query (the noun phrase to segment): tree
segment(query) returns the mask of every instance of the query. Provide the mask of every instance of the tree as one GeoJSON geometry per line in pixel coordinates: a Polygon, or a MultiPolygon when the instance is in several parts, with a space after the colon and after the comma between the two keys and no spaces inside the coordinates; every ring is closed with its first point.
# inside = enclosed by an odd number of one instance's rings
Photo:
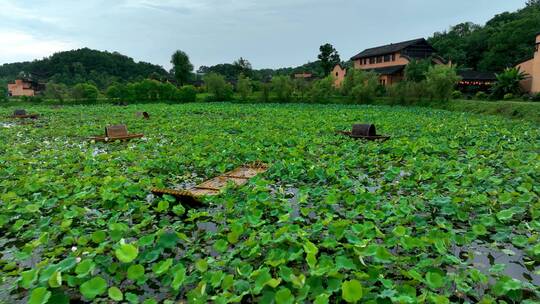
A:
{"type": "Polygon", "coordinates": [[[520,83],[529,76],[518,68],[506,68],[502,73],[496,74],[497,80],[492,88],[492,93],[494,97],[499,99],[503,97],[507,94],[511,94],[516,95],[521,93],[520,83]]]}
{"type": "Polygon", "coordinates": [[[117,99],[123,102],[127,101],[129,98],[129,91],[126,85],[122,84],[114,83],[107,88],[106,93],[105,93],[107,97],[113,99],[117,99]]]}
{"type": "Polygon", "coordinates": [[[431,98],[435,98],[442,101],[446,101],[450,98],[455,86],[460,81],[460,77],[457,74],[455,67],[443,65],[434,65],[436,66],[431,66],[426,74],[426,80],[425,80],[428,91],[430,94],[431,98]]]}
{"type": "Polygon", "coordinates": [[[252,67],[251,63],[247,60],[241,57],[232,64],[236,68],[237,72],[235,76],[240,77],[238,76],[243,75],[249,77],[252,75],[252,67]]]}
{"type": "Polygon", "coordinates": [[[532,57],[534,51],[535,35],[540,27],[540,0],[530,0],[524,8],[513,12],[506,12],[495,16],[483,26],[470,23],[462,23],[450,28],[449,31],[435,33],[432,37],[428,39],[441,57],[448,59],[459,66],[485,71],[501,71],[508,67],[512,67],[528,58],[532,57]]]}
{"type": "Polygon", "coordinates": [[[526,4],[527,7],[534,6],[540,6],[540,0],[528,0],[526,4]]]}
{"type": "Polygon", "coordinates": [[[327,43],[319,47],[320,53],[317,58],[320,60],[324,73],[324,77],[330,74],[335,65],[339,64],[341,61],[340,57],[337,51],[331,44],[327,43]]]}
{"type": "Polygon", "coordinates": [[[177,90],[177,95],[176,100],[184,103],[191,102],[195,102],[196,100],[197,95],[197,91],[195,87],[190,85],[186,85],[177,90]]]}
{"type": "Polygon", "coordinates": [[[286,76],[275,76],[274,78],[273,76],[271,83],[272,87],[272,91],[275,93],[278,100],[278,102],[288,102],[292,99],[291,98],[293,90],[293,86],[290,77],[286,76]]]}
{"type": "Polygon", "coordinates": [[[309,95],[311,102],[316,103],[330,103],[330,98],[334,95],[335,91],[334,82],[334,78],[330,75],[320,80],[316,80],[310,90],[309,95]]]}
{"type": "Polygon", "coordinates": [[[372,101],[375,97],[378,85],[378,75],[374,72],[369,72],[361,70],[353,69],[349,69],[345,78],[343,85],[341,89],[343,95],[349,97],[352,102],[359,103],[367,103],[372,101]]]}
{"type": "Polygon", "coordinates": [[[92,81],[97,84],[100,89],[104,89],[114,82],[124,83],[134,81],[145,78],[154,73],[161,76],[162,78],[168,75],[167,71],[160,66],[144,62],[136,62],[130,57],[114,52],[105,52],[85,48],[81,49],[56,53],[49,57],[42,59],[29,62],[16,63],[0,65],[0,78],[15,79],[21,71],[25,71],[26,76],[30,77],[34,77],[41,82],[51,82],[73,86],[78,83],[84,83],[92,81]]]}
{"type": "Polygon", "coordinates": [[[301,102],[304,102],[305,100],[306,95],[309,91],[310,87],[310,85],[306,79],[302,78],[299,78],[294,80],[294,90],[296,94],[299,98],[301,102]]]}
{"type": "Polygon", "coordinates": [[[99,91],[96,86],[93,85],[88,83],[79,83],[72,88],[72,93],[71,91],[72,98],[79,100],[83,100],[87,101],[94,102],[96,101],[99,95],[99,91]]]}
{"type": "Polygon", "coordinates": [[[4,101],[7,100],[8,97],[7,96],[8,93],[6,88],[4,86],[0,86],[0,101],[4,101]]]}
{"type": "Polygon", "coordinates": [[[64,84],[59,84],[51,82],[50,82],[46,84],[46,85],[44,93],[45,98],[49,99],[53,99],[61,101],[65,100],[64,99],[68,94],[68,89],[66,85],[64,84]]]}
{"type": "Polygon", "coordinates": [[[215,73],[210,73],[204,76],[204,82],[208,93],[212,93],[217,101],[226,101],[231,99],[233,91],[231,85],[225,81],[225,79],[222,75],[215,73]]]}
{"type": "Polygon", "coordinates": [[[171,71],[179,85],[181,86],[185,84],[190,78],[192,74],[194,68],[190,61],[188,56],[184,51],[178,50],[172,55],[171,59],[171,63],[173,67],[171,71]]]}
{"type": "Polygon", "coordinates": [[[407,81],[416,82],[420,82],[426,79],[426,73],[427,73],[431,65],[431,61],[430,59],[426,59],[424,60],[413,60],[405,67],[404,76],[405,80],[407,81]]]}
{"type": "Polygon", "coordinates": [[[237,90],[241,97],[242,101],[246,101],[251,94],[252,92],[252,88],[251,81],[249,77],[246,77],[242,74],[240,74],[237,84],[237,90]]]}

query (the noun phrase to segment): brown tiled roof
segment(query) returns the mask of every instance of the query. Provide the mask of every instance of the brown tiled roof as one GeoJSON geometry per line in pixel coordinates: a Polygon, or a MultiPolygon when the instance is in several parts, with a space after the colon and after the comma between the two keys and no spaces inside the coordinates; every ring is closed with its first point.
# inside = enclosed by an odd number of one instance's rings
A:
{"type": "Polygon", "coordinates": [[[381,46],[367,49],[356,55],[351,58],[351,60],[355,60],[363,58],[382,55],[394,53],[402,50],[410,46],[423,42],[428,42],[423,38],[415,39],[398,43],[381,46]]]}
{"type": "Polygon", "coordinates": [[[372,71],[378,74],[383,75],[390,75],[395,74],[399,72],[403,71],[406,65],[394,65],[396,66],[382,67],[383,68],[366,69],[366,71],[372,71]]]}
{"type": "Polygon", "coordinates": [[[458,71],[458,75],[462,77],[462,80],[469,81],[493,81],[497,80],[496,76],[494,72],[484,72],[469,70],[460,70],[462,71],[458,71]]]}

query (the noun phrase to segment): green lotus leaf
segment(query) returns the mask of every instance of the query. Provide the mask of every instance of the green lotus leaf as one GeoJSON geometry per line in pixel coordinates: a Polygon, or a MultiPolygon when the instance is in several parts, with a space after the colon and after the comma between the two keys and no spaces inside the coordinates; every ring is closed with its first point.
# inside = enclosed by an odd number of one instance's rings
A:
{"type": "Polygon", "coordinates": [[[357,280],[349,280],[351,281],[346,281],[342,283],[341,287],[342,295],[343,300],[344,300],[349,303],[355,303],[362,299],[363,295],[363,289],[361,283],[357,280]]]}
{"type": "Polygon", "coordinates": [[[32,290],[30,294],[30,296],[28,300],[28,304],[46,304],[51,296],[51,292],[46,289],[47,288],[42,287],[38,287],[38,288],[32,290]]]}
{"type": "Polygon", "coordinates": [[[103,278],[98,276],[91,279],[81,284],[79,289],[82,295],[87,299],[92,300],[98,296],[102,295],[103,294],[107,291],[107,283],[103,278]]]}
{"type": "Polygon", "coordinates": [[[115,250],[115,254],[118,259],[119,260],[124,263],[129,263],[136,259],[138,255],[139,252],[137,247],[131,244],[120,244],[120,246],[115,250]]]}

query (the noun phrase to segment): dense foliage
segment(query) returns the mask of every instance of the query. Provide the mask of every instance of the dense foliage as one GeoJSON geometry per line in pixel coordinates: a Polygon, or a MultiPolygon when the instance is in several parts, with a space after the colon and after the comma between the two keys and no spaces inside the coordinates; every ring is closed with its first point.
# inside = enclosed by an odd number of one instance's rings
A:
{"type": "MultiPolygon", "coordinates": [[[[424,303],[475,302],[492,303],[496,299],[510,303],[532,303],[540,299],[540,204],[538,141],[540,129],[531,123],[426,109],[361,106],[330,106],[189,104],[185,105],[87,106],[61,108],[35,107],[27,110],[42,114],[40,120],[26,125],[4,120],[0,128],[0,300],[11,304],[25,298],[32,303],[67,303],[69,298],[98,302],[175,303],[184,299],[191,303],[306,303],[351,302],[382,303],[424,303]],[[258,159],[271,165],[269,170],[239,189],[232,188],[194,208],[172,199],[148,196],[151,186],[177,187],[202,181],[258,159]],[[87,141],[85,137],[102,133],[104,124],[126,123],[131,131],[146,134],[142,140],[125,143],[100,144],[87,141]],[[382,143],[357,141],[334,134],[335,130],[350,128],[354,122],[376,122],[380,133],[392,135],[392,139],[382,143]],[[151,113],[148,122],[134,116],[139,110],[151,113]],[[490,265],[488,252],[494,257],[490,265]]],[[[2,118],[13,111],[0,109],[2,118]]]]}
{"type": "Polygon", "coordinates": [[[124,103],[149,102],[160,102],[164,101],[173,102],[194,102],[196,99],[197,90],[192,86],[186,85],[179,88],[170,83],[164,83],[154,80],[147,79],[142,81],[125,84],[114,84],[109,87],[106,92],[106,96],[111,99],[124,103]]]}
{"type": "Polygon", "coordinates": [[[505,68],[513,66],[532,57],[534,50],[535,39],[536,33],[540,32],[540,1],[529,1],[525,8],[514,12],[507,12],[497,15],[483,26],[467,22],[456,25],[448,31],[435,33],[433,37],[429,38],[429,41],[443,58],[449,59],[458,65],[483,71],[501,71],[505,68]]]}
{"type": "Polygon", "coordinates": [[[144,62],[136,62],[131,58],[115,52],[105,52],[84,48],[76,50],[56,53],[50,57],[30,62],[26,62],[6,64],[0,65],[0,79],[13,80],[18,77],[21,73],[30,74],[44,82],[52,81],[56,83],[66,84],[71,86],[77,84],[91,81],[100,88],[104,88],[114,82],[125,82],[139,80],[152,76],[160,79],[168,77],[168,73],[160,66],[144,62]]]}
{"type": "Polygon", "coordinates": [[[340,55],[336,49],[331,44],[327,43],[319,47],[320,54],[318,55],[318,59],[324,72],[324,76],[328,76],[332,70],[336,65],[341,63],[340,55]]]}
{"type": "Polygon", "coordinates": [[[492,88],[492,92],[493,96],[500,99],[501,98],[508,94],[517,95],[521,93],[521,88],[520,83],[531,75],[527,75],[518,68],[507,68],[502,73],[496,74],[497,80],[492,88]]]}
{"type": "Polygon", "coordinates": [[[175,79],[179,85],[185,85],[192,77],[192,73],[194,68],[190,61],[189,57],[184,51],[178,50],[171,56],[171,63],[173,66],[171,73],[174,75],[175,79]]]}
{"type": "Polygon", "coordinates": [[[205,89],[208,93],[212,94],[213,98],[218,101],[229,101],[232,97],[233,93],[233,89],[232,85],[226,82],[225,77],[219,74],[215,73],[210,73],[204,76],[205,89]]]}

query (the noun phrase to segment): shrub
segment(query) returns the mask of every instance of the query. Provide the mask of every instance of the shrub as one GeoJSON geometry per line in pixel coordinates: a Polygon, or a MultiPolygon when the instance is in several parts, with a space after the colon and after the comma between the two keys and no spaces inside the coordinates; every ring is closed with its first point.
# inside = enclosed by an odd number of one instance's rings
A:
{"type": "Polygon", "coordinates": [[[535,93],[537,94],[533,94],[530,98],[531,101],[539,102],[540,100],[540,93],[535,93]]]}
{"type": "Polygon", "coordinates": [[[455,86],[459,82],[460,78],[457,74],[456,70],[454,67],[442,65],[434,65],[436,66],[431,66],[426,74],[426,81],[427,89],[430,94],[430,98],[435,98],[439,100],[446,101],[450,98],[455,86]]]}
{"type": "Polygon", "coordinates": [[[270,101],[270,96],[271,86],[269,83],[265,83],[261,82],[260,84],[260,88],[259,101],[265,103],[266,103],[270,101]]]}
{"type": "Polygon", "coordinates": [[[404,73],[404,77],[406,81],[415,82],[421,82],[426,79],[426,75],[429,70],[431,66],[431,59],[426,59],[424,60],[414,60],[409,63],[406,67],[404,73]]]}
{"type": "Polygon", "coordinates": [[[378,76],[376,73],[363,71],[362,70],[350,69],[345,78],[342,88],[342,94],[349,97],[351,101],[358,103],[367,103],[372,101],[375,97],[377,93],[378,83],[378,76]]]}
{"type": "Polygon", "coordinates": [[[191,102],[195,102],[197,97],[197,89],[193,86],[189,85],[185,85],[178,89],[176,93],[176,97],[175,100],[185,103],[191,102]]]}
{"type": "Polygon", "coordinates": [[[126,85],[123,84],[113,83],[107,89],[105,93],[106,96],[111,99],[117,99],[123,102],[127,101],[128,100],[130,96],[129,91],[126,85]]]}
{"type": "Polygon", "coordinates": [[[246,77],[242,74],[240,74],[238,79],[237,86],[237,90],[240,95],[242,101],[246,101],[251,94],[252,92],[252,88],[251,81],[249,77],[246,77]]]}
{"type": "Polygon", "coordinates": [[[8,97],[8,92],[6,88],[2,86],[0,86],[0,101],[7,101],[8,97]]]}
{"type": "Polygon", "coordinates": [[[314,103],[329,103],[331,98],[335,94],[334,80],[332,76],[328,76],[324,78],[316,81],[315,81],[309,93],[310,101],[314,103]]]}
{"type": "Polygon", "coordinates": [[[494,97],[499,99],[510,93],[516,95],[520,95],[521,91],[520,83],[527,77],[526,73],[520,71],[520,68],[506,68],[502,73],[496,75],[497,80],[492,88],[492,93],[494,97]]]}
{"type": "Polygon", "coordinates": [[[421,82],[416,82],[402,81],[389,87],[387,90],[387,95],[390,99],[393,104],[408,105],[418,103],[425,99],[429,95],[425,81],[421,82]]]}
{"type": "Polygon", "coordinates": [[[96,86],[93,85],[88,83],[79,83],[72,88],[71,94],[72,98],[79,100],[85,100],[83,101],[93,102],[97,101],[97,99],[99,95],[99,91],[96,86]]]}
{"type": "Polygon", "coordinates": [[[271,84],[272,88],[272,92],[276,95],[278,102],[290,102],[293,91],[293,86],[292,81],[289,77],[285,76],[276,76],[272,78],[271,84]]]}
{"type": "Polygon", "coordinates": [[[49,82],[46,85],[44,93],[44,97],[48,99],[52,99],[60,101],[63,101],[68,95],[68,89],[66,85],[65,84],[49,82]]]}
{"type": "Polygon", "coordinates": [[[461,91],[456,91],[458,90],[454,91],[453,91],[451,95],[451,98],[454,99],[462,99],[463,97],[463,95],[461,91]]]}
{"type": "Polygon", "coordinates": [[[510,93],[508,93],[504,95],[503,98],[506,101],[515,99],[514,98],[514,94],[510,93]]]}
{"type": "Polygon", "coordinates": [[[214,95],[215,101],[223,101],[230,100],[233,94],[233,90],[231,85],[225,81],[225,79],[222,75],[215,73],[210,73],[204,76],[204,80],[207,92],[214,95]]]}
{"type": "Polygon", "coordinates": [[[488,98],[488,94],[484,92],[480,91],[475,94],[475,99],[480,100],[486,100],[488,98]]]}
{"type": "Polygon", "coordinates": [[[40,96],[22,96],[21,99],[22,102],[36,103],[40,103],[44,101],[42,97],[40,96]]]}
{"type": "Polygon", "coordinates": [[[306,101],[306,97],[308,94],[311,88],[311,84],[304,78],[294,79],[294,94],[297,99],[301,102],[305,102],[306,101]]]}

